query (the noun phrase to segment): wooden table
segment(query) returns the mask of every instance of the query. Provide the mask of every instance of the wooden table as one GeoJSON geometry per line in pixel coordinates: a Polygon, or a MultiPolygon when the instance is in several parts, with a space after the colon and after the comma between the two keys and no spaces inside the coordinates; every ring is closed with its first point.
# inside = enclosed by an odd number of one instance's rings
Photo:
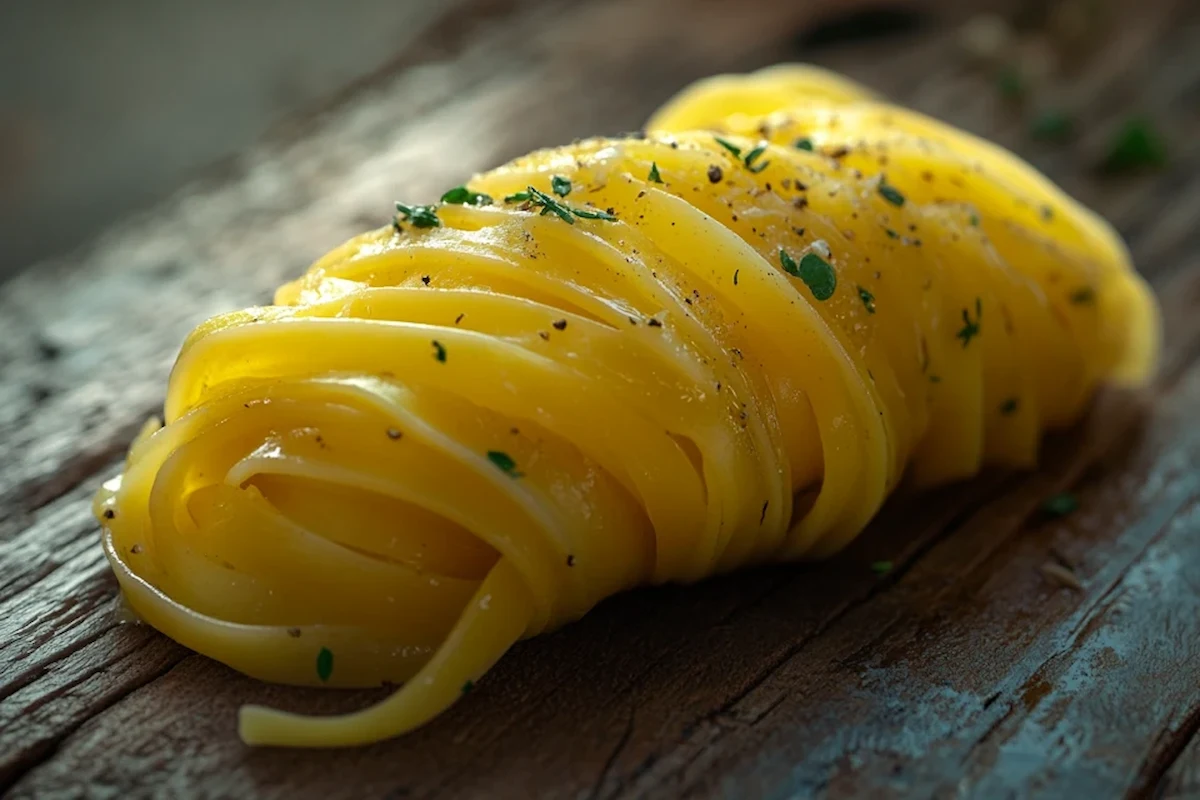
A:
{"type": "Polygon", "coordinates": [[[956,54],[954,26],[934,24],[876,42],[797,50],[797,34],[812,16],[805,3],[630,0],[574,2],[448,2],[446,20],[422,44],[319,116],[280,134],[233,166],[67,258],[36,266],[0,288],[0,780],[15,796],[484,796],[625,797],[702,796],[1200,796],[1200,272],[1200,5],[1192,0],[1140,0],[1094,58],[1018,109],[999,96],[993,78],[965,68],[956,54]],[[329,752],[248,750],[234,736],[235,709],[247,700],[309,711],[349,710],[379,697],[377,692],[304,691],[258,684],[115,615],[115,592],[87,505],[101,478],[112,474],[138,425],[161,405],[166,371],[187,329],[210,313],[266,300],[271,288],[352,232],[385,221],[395,197],[429,200],[470,173],[532,148],[590,133],[631,130],[674,89],[707,72],[752,67],[788,58],[811,58],[840,68],[895,97],[1016,148],[1119,226],[1163,301],[1166,323],[1164,368],[1152,389],[1139,395],[1105,393],[1077,429],[1049,438],[1042,468],[1031,474],[992,474],[924,497],[894,501],[851,550],[831,563],[757,570],[692,586],[649,589],[612,599],[573,627],[516,647],[467,699],[414,735],[364,749],[329,752]],[[1106,138],[1131,107],[1150,112],[1173,141],[1169,168],[1143,176],[1098,179],[1091,167],[1106,138]],[[1027,121],[1043,101],[1071,110],[1080,135],[1068,146],[1033,145],[1027,121]],[[1081,509],[1058,520],[1038,512],[1043,499],[1062,490],[1076,494],[1081,509]],[[882,559],[895,565],[881,577],[869,565],[882,559]]]}

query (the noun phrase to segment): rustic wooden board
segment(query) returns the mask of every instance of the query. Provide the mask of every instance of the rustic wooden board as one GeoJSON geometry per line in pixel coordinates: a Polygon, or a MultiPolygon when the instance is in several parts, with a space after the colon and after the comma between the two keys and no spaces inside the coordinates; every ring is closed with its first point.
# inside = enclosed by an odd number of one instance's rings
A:
{"type": "Polygon", "coordinates": [[[639,0],[571,4],[543,1],[455,3],[428,42],[324,114],[72,257],[38,266],[0,288],[0,785],[16,796],[75,794],[410,796],[1014,796],[1197,796],[1200,785],[1200,429],[1193,423],[1200,401],[1200,58],[1200,7],[1188,0],[1141,0],[1089,62],[1043,95],[1076,113],[1083,135],[1069,148],[1030,145],[1027,116],[1002,103],[991,83],[956,60],[952,29],[938,25],[877,43],[798,53],[794,45],[813,8],[802,3],[639,0]],[[1048,440],[1043,467],[1029,475],[990,475],[922,497],[894,501],[849,552],[829,564],[756,570],[690,587],[660,587],[613,598],[575,626],[517,647],[471,696],[431,725],[404,739],[357,750],[319,753],[245,749],[234,736],[235,708],[247,700],[307,711],[349,710],[379,693],[307,691],[256,684],[137,625],[122,625],[87,503],[101,476],[110,475],[138,425],[160,405],[166,372],[185,331],[210,313],[255,302],[329,246],[385,218],[395,197],[430,198],[470,173],[537,146],[633,128],[675,88],[700,75],[797,57],[816,57],[916,106],[1015,147],[1118,224],[1163,300],[1167,327],[1164,372],[1150,392],[1103,395],[1083,424],[1048,440]],[[1151,111],[1173,135],[1172,168],[1153,176],[1098,180],[1090,168],[1106,136],[1131,105],[1151,111]],[[1067,488],[1080,497],[1081,511],[1060,521],[1039,514],[1042,499],[1067,488]],[[1050,562],[1069,565],[1083,588],[1071,589],[1045,577],[1050,562]],[[868,568],[882,558],[896,565],[884,578],[868,568]]]}

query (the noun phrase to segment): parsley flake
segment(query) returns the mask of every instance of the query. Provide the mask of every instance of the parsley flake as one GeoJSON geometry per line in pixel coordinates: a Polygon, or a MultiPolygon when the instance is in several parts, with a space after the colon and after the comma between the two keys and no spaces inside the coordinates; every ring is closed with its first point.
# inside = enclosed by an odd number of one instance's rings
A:
{"type": "Polygon", "coordinates": [[[1042,512],[1049,517],[1060,518],[1065,516],[1075,511],[1079,508],[1079,503],[1077,498],[1073,494],[1064,492],[1051,496],[1044,501],[1041,507],[1042,512]]]}
{"type": "Polygon", "coordinates": [[[736,158],[741,158],[742,151],[741,148],[722,138],[714,136],[715,141],[722,147],[732,154],[736,158]]]}
{"type": "Polygon", "coordinates": [[[511,477],[516,478],[522,477],[522,473],[516,470],[516,463],[511,456],[502,451],[487,451],[487,458],[496,466],[511,477]]]}
{"type": "Polygon", "coordinates": [[[1060,110],[1047,110],[1034,119],[1030,126],[1030,136],[1036,140],[1050,142],[1062,142],[1070,138],[1073,126],[1072,119],[1064,112],[1060,110]]]}
{"type": "Polygon", "coordinates": [[[434,349],[434,356],[437,361],[441,363],[445,363],[447,359],[446,349],[438,340],[433,340],[432,345],[434,349]]]}
{"type": "Polygon", "coordinates": [[[316,664],[316,669],[318,677],[322,682],[327,682],[331,676],[333,669],[334,657],[332,651],[325,647],[322,647],[317,655],[316,664]]]}
{"type": "Polygon", "coordinates": [[[465,186],[458,186],[447,191],[441,198],[441,202],[448,204],[467,205],[473,205],[477,206],[490,205],[494,202],[492,197],[486,194],[471,191],[465,186]]]}
{"type": "Polygon", "coordinates": [[[875,314],[875,299],[872,293],[862,286],[858,286],[857,288],[859,296],[864,306],[869,314],[875,314]]]}
{"type": "Polygon", "coordinates": [[[410,206],[396,201],[396,210],[403,220],[409,222],[416,228],[431,228],[440,227],[441,222],[436,213],[436,207],[429,205],[420,205],[410,206]]]}
{"type": "Polygon", "coordinates": [[[829,263],[812,251],[803,256],[798,264],[782,247],[779,252],[781,264],[787,273],[801,279],[808,287],[817,301],[824,301],[830,298],[836,289],[836,275],[829,263]]]}
{"type": "Polygon", "coordinates": [[[762,171],[770,164],[770,160],[755,164],[756,160],[767,150],[767,144],[764,143],[757,146],[748,152],[744,158],[744,162],[747,168],[753,173],[757,173],[762,171]]]}
{"type": "Polygon", "coordinates": [[[812,152],[814,151],[814,146],[810,137],[800,137],[792,145],[797,149],[812,152]]]}
{"type": "Polygon", "coordinates": [[[883,576],[889,574],[894,568],[893,562],[889,560],[875,561],[870,566],[872,572],[879,576],[883,576]]]}
{"type": "Polygon", "coordinates": [[[981,300],[977,297],[975,305],[975,317],[972,321],[968,309],[963,309],[962,314],[964,325],[956,334],[956,338],[961,339],[963,343],[963,348],[967,347],[972,338],[974,338],[980,334],[981,304],[981,300]]]}
{"type": "Polygon", "coordinates": [[[886,183],[886,181],[881,179],[878,188],[878,193],[888,202],[898,207],[902,207],[905,202],[905,197],[898,189],[886,183]]]}
{"type": "Polygon", "coordinates": [[[522,191],[524,192],[519,192],[509,195],[504,198],[504,203],[517,203],[531,200],[531,195],[529,191],[522,191]]]}
{"type": "Polygon", "coordinates": [[[980,227],[980,217],[975,213],[971,213],[968,219],[971,226],[976,227],[980,227]]]}
{"type": "Polygon", "coordinates": [[[558,196],[563,197],[567,196],[572,190],[572,184],[570,180],[560,175],[554,175],[551,179],[551,190],[558,196]]]}
{"type": "Polygon", "coordinates": [[[659,183],[664,183],[659,172],[656,162],[653,161],[647,179],[652,182],[659,183]]]}
{"type": "Polygon", "coordinates": [[[1002,415],[1009,416],[1015,413],[1019,407],[1019,399],[1015,397],[1010,397],[1003,401],[999,407],[999,410],[1002,415]]]}
{"type": "Polygon", "coordinates": [[[473,690],[475,685],[473,681],[467,680],[463,685],[461,691],[463,695],[469,694],[473,690]]]}
{"type": "Polygon", "coordinates": [[[1107,154],[1102,164],[1102,169],[1107,172],[1114,173],[1146,167],[1161,167],[1167,162],[1167,149],[1165,141],[1148,118],[1137,116],[1129,118],[1115,134],[1110,142],[1107,154]]]}

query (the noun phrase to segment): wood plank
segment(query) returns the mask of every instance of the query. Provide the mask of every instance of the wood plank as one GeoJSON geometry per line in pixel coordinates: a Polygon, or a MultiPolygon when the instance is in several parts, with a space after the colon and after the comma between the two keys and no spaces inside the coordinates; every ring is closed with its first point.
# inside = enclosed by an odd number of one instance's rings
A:
{"type": "MultiPolygon", "coordinates": [[[[380,693],[305,691],[261,685],[112,616],[113,592],[85,506],[96,474],[108,472],[142,418],[160,404],[164,374],[182,335],[202,316],[258,298],[332,243],[385,217],[399,175],[405,197],[430,197],[473,171],[540,144],[632,127],[675,87],[700,74],[776,61],[810,11],[757,0],[731,16],[720,3],[683,6],[682,0],[504,6],[495,22],[462,39],[450,36],[429,64],[401,69],[291,142],[254,153],[236,179],[184,194],[172,206],[118,232],[80,257],[45,266],[0,290],[0,697],[0,782],[18,797],[110,786],[114,791],[284,796],[301,789],[326,795],[629,796],[751,794],[1041,793],[1056,797],[1081,784],[1102,795],[1186,785],[1200,705],[1200,560],[1197,547],[1200,433],[1188,429],[1200,396],[1200,240],[1193,225],[1200,189],[1195,89],[1200,75],[1179,58],[1200,44],[1200,13],[1183,2],[1150,2],[1117,33],[1105,69],[1082,72],[1064,86],[1089,127],[1083,147],[1033,151],[1034,161],[1117,220],[1164,298],[1168,328],[1167,366],[1153,396],[1106,395],[1079,429],[1052,437],[1042,469],[1026,476],[993,475],[925,497],[894,502],[845,556],[827,565],[756,570],[690,587],[660,587],[613,598],[575,626],[517,647],[466,701],[411,737],[349,752],[247,751],[233,735],[235,708],[251,700],[315,713],[359,707],[380,693]],[[1087,166],[1119,107],[1142,88],[1129,74],[1161,76],[1143,98],[1181,134],[1172,173],[1116,185],[1088,176],[1087,166]],[[1082,498],[1084,512],[1058,522],[1035,513],[1044,497],[1068,487],[1082,498]],[[1040,567],[1056,557],[1072,564],[1081,592],[1048,581],[1040,567]],[[897,566],[882,579],[867,567],[882,558],[897,566]],[[663,19],[670,19],[671,47],[662,47],[663,19]]],[[[829,53],[825,60],[933,113],[1011,144],[1024,143],[1024,127],[981,78],[953,66],[949,33],[937,29],[901,42],[829,53]]]]}

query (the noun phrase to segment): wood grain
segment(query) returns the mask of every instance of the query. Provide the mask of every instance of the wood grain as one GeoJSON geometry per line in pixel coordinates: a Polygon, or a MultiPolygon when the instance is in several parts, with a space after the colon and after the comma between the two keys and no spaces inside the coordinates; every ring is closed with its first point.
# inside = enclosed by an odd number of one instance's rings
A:
{"type": "Polygon", "coordinates": [[[936,24],[896,39],[808,54],[791,49],[814,9],[803,4],[662,0],[574,3],[470,2],[422,44],[318,117],[248,155],[240,164],[69,258],[40,265],[0,288],[0,786],[20,798],[47,794],[606,797],[711,796],[1194,796],[1200,710],[1200,432],[1192,421],[1200,402],[1200,101],[1200,9],[1185,0],[1144,0],[1097,46],[1103,53],[1015,110],[955,57],[953,28],[936,24]],[[467,700],[410,737],[357,750],[316,753],[245,749],[233,733],[236,708],[247,700],[312,712],[349,711],[380,693],[307,691],[258,684],[136,625],[122,625],[87,503],[100,477],[110,474],[137,428],[160,405],[166,372],[185,331],[210,313],[265,300],[273,287],[333,244],[384,219],[394,198],[432,198],[470,173],[537,146],[632,128],[677,87],[702,74],[813,56],[917,107],[1012,146],[1118,224],[1162,299],[1167,326],[1164,370],[1151,392],[1103,395],[1080,426],[1050,437],[1038,472],[990,475],[919,498],[897,498],[847,553],[828,564],[755,570],[689,587],[659,587],[612,598],[577,625],[516,647],[467,700]],[[1155,175],[1101,180],[1091,167],[1113,128],[1132,105],[1153,113],[1172,135],[1172,169],[1155,175]],[[1031,146],[1026,121],[1042,103],[1069,107],[1082,134],[1071,147],[1031,146]],[[1058,521],[1038,513],[1044,497],[1066,489],[1079,495],[1082,511],[1058,521]],[[1048,578],[1049,562],[1074,573],[1079,590],[1048,578]],[[895,568],[880,578],[868,566],[886,558],[895,568]]]}

